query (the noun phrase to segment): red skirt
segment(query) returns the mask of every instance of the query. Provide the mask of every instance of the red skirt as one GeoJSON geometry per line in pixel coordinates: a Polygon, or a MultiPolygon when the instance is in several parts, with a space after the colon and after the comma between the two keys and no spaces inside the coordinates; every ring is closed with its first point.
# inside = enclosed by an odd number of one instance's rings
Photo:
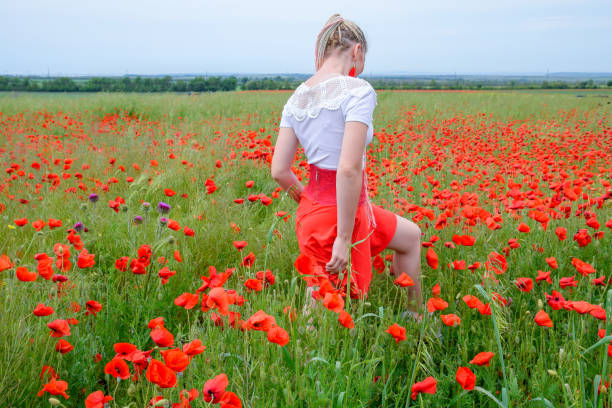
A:
{"type": "MultiPolygon", "coordinates": [[[[311,164],[311,180],[300,201],[296,215],[296,233],[299,247],[302,254],[307,256],[325,271],[325,266],[331,259],[333,244],[337,235],[337,204],[324,201],[318,201],[312,196],[328,196],[332,191],[335,198],[335,177],[312,178],[314,169],[319,175],[322,171],[311,164]]],[[[352,297],[359,297],[367,295],[372,277],[372,257],[383,251],[388,245],[394,236],[397,225],[397,219],[394,213],[375,205],[371,204],[372,211],[375,223],[371,223],[368,216],[368,204],[366,196],[365,200],[361,199],[357,208],[352,238],[352,243],[365,240],[351,249],[351,281],[356,285],[357,293],[350,292],[352,297]]],[[[326,173],[336,171],[330,170],[322,170],[326,173]]],[[[364,197],[363,190],[361,197],[364,197]]]]}

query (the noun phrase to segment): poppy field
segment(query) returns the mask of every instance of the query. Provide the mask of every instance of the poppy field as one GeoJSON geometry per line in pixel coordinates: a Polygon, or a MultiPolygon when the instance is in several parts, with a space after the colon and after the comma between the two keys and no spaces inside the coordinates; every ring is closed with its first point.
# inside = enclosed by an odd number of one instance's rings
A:
{"type": "MultiPolygon", "coordinates": [[[[193,95],[157,94],[0,95],[0,328],[0,406],[117,407],[612,407],[612,327],[606,318],[612,311],[612,116],[611,93],[603,91],[578,98],[574,93],[470,92],[379,92],[374,118],[374,138],[367,150],[368,191],[373,202],[416,222],[421,229],[423,320],[405,315],[412,279],[389,275],[393,252],[387,251],[373,259],[375,273],[367,299],[353,299],[299,251],[295,235],[295,202],[274,183],[269,170],[281,112],[290,92],[239,92],[193,95]],[[316,285],[311,307],[306,295],[307,281],[316,285]]],[[[308,178],[308,163],[299,149],[293,170],[305,185],[308,178]]]]}

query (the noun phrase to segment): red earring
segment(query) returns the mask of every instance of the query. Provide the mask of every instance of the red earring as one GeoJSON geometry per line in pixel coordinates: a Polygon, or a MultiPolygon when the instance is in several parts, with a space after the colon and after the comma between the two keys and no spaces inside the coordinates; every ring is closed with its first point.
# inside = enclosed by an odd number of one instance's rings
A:
{"type": "Polygon", "coordinates": [[[353,66],[350,70],[348,74],[348,76],[353,77],[357,76],[356,75],[356,69],[354,64],[353,66]]]}

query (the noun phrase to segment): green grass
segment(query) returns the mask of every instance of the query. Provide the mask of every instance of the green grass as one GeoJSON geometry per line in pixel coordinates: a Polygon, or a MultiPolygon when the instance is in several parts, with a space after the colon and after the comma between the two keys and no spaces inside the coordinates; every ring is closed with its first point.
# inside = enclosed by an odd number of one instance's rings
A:
{"type": "MultiPolygon", "coordinates": [[[[65,230],[80,220],[90,230],[80,234],[88,251],[96,255],[93,269],[76,268],[77,251],[71,248],[73,267],[66,274],[74,286],[58,299],[56,285],[49,281],[19,282],[13,268],[0,273],[0,328],[0,395],[7,406],[47,406],[49,394],[38,398],[42,365],[51,365],[69,385],[66,406],[82,406],[86,396],[97,389],[115,397],[110,406],[145,406],[156,394],[178,403],[180,389],[201,389],[206,381],[223,372],[230,378],[228,388],[248,407],[323,406],[329,407],[494,406],[490,398],[478,391],[464,392],[455,380],[456,367],[468,366],[476,373],[476,385],[500,398],[504,382],[492,319],[466,307],[461,298],[468,293],[483,299],[475,287],[482,282],[481,272],[455,271],[445,266],[456,259],[485,262],[490,251],[501,252],[510,238],[518,238],[522,247],[509,251],[507,274],[496,276],[500,284],[484,288],[512,299],[509,308],[493,305],[507,376],[507,392],[512,407],[544,406],[529,399],[546,398],[555,406],[578,407],[594,403],[593,382],[602,369],[605,345],[586,355],[581,354],[596,341],[601,321],[569,311],[551,311],[543,295],[557,289],[559,277],[577,275],[578,288],[561,290],[566,299],[605,305],[607,287],[595,287],[576,272],[570,261],[575,256],[596,267],[598,276],[611,274],[611,230],[603,225],[612,217],[611,199],[600,208],[590,205],[606,235],[581,249],[572,238],[577,229],[586,228],[585,219],[574,215],[582,199],[573,203],[571,217],[551,221],[546,232],[523,211],[515,221],[502,205],[502,229],[491,231],[480,222],[469,232],[451,223],[438,231],[427,218],[419,221],[426,241],[436,234],[440,268],[431,270],[423,259],[424,299],[438,282],[449,308],[443,312],[461,316],[460,327],[443,326],[438,312],[426,318],[423,326],[400,318],[408,298],[387,273],[374,276],[368,301],[351,303],[355,329],[349,331],[337,323],[337,315],[320,305],[314,311],[314,332],[300,312],[305,302],[305,284],[292,265],[299,253],[294,230],[295,203],[283,194],[268,207],[255,203],[235,204],[233,199],[263,192],[270,197],[277,186],[270,176],[266,159],[242,158],[242,151],[271,153],[264,140],[275,141],[279,116],[289,93],[220,93],[192,96],[169,94],[0,94],[0,161],[4,169],[17,162],[27,174],[15,180],[4,174],[0,211],[0,254],[7,254],[17,265],[35,270],[37,252],[53,255],[54,243],[67,243],[65,230]],[[193,358],[175,388],[162,390],[144,379],[118,382],[104,373],[104,365],[114,357],[113,344],[128,341],[143,350],[153,349],[147,321],[162,315],[177,345],[199,338],[207,347],[204,353],[193,358]],[[268,342],[264,332],[215,327],[208,312],[174,306],[174,298],[185,292],[195,293],[212,264],[220,273],[227,268],[237,268],[224,287],[236,290],[248,300],[242,307],[231,306],[246,319],[261,308],[289,333],[290,341],[284,348],[268,342]],[[158,232],[156,211],[149,212],[147,225],[132,225],[130,219],[143,213],[141,202],[170,202],[169,217],[195,230],[194,239],[168,229],[158,232]],[[115,270],[114,263],[121,256],[134,257],[141,244],[153,246],[152,267],[145,276],[115,270]],[[68,339],[75,349],[64,355],[58,354],[46,324],[55,318],[78,318],[68,339]],[[513,282],[517,277],[536,277],[538,269],[550,270],[544,259],[555,255],[560,267],[552,273],[553,285],[536,284],[530,293],[519,292],[513,282]],[[267,249],[267,266],[277,276],[276,284],[258,293],[247,293],[242,283],[263,268],[267,249]],[[62,219],[63,227],[36,233],[31,225],[13,228],[14,218],[62,219]],[[432,375],[438,381],[436,394],[410,399],[413,368],[416,382],[432,375]],[[444,243],[465,232],[477,237],[475,247],[444,248],[444,243]],[[165,286],[159,282],[157,258],[163,255],[176,273],[165,286]],[[407,340],[398,344],[384,331],[395,322],[407,328],[407,340]],[[467,363],[481,350],[497,353],[489,368],[467,363]],[[532,318],[539,309],[547,310],[555,326],[549,329],[537,326],[532,318]],[[51,172],[72,174],[55,188],[41,177],[51,172]],[[54,316],[33,317],[32,309],[42,302],[55,308],[54,316]],[[94,299],[104,305],[97,317],[84,315],[86,301],[94,299]],[[267,235],[280,209],[291,213],[290,221],[277,223],[270,242],[267,235]],[[125,211],[113,212],[107,202],[119,195],[126,200],[125,211]],[[239,265],[243,256],[252,250],[257,260],[251,269],[239,265]],[[31,161],[41,161],[36,152],[52,162],[38,172],[30,168],[31,161]],[[553,232],[558,225],[567,228],[569,239],[560,242],[553,232]],[[207,195],[204,182],[212,176],[219,190],[207,195]],[[231,244],[234,240],[249,241],[241,255],[231,244]],[[86,196],[95,190],[101,197],[95,209],[86,196]],[[532,227],[529,235],[516,232],[520,221],[532,227]],[[293,324],[283,310],[288,305],[297,311],[293,324]],[[80,190],[74,173],[82,173],[87,191],[80,190]],[[83,306],[79,314],[68,310],[73,301],[83,306]],[[73,158],[72,169],[63,170],[63,158],[73,158]],[[163,195],[166,187],[178,192],[173,198],[163,195]],[[173,250],[180,250],[183,262],[173,260],[173,250]],[[255,180],[254,189],[244,187],[247,180],[255,180]],[[241,228],[237,234],[229,225],[233,222],[241,228]],[[27,137],[38,134],[36,145],[27,137]],[[542,254],[531,246],[542,246],[542,254]]],[[[466,93],[380,92],[374,118],[377,135],[369,153],[380,162],[370,165],[380,177],[375,202],[393,208],[394,197],[443,212],[420,197],[435,198],[427,176],[441,182],[438,191],[451,190],[452,181],[467,182],[463,191],[477,193],[480,206],[492,213],[501,202],[489,198],[479,185],[501,171],[505,179],[526,184],[536,176],[544,196],[552,195],[548,182],[543,181],[539,156],[559,140],[590,140],[586,148],[568,142],[548,158],[556,157],[558,169],[550,165],[552,173],[567,172],[572,180],[586,177],[582,169],[592,173],[589,197],[603,194],[602,180],[610,180],[611,109],[604,99],[562,93],[494,92],[466,93]],[[500,163],[482,164],[488,153],[470,149],[478,136],[493,146],[500,163]],[[388,187],[398,175],[406,176],[414,191],[388,187]],[[512,145],[530,167],[513,169],[512,145]],[[407,152],[407,170],[401,170],[397,154],[400,144],[407,152]],[[384,175],[383,158],[394,160],[396,170],[384,175]],[[470,166],[489,172],[478,180],[470,166]]],[[[609,392],[601,394],[600,403],[610,406],[609,392]]],[[[200,395],[191,406],[207,406],[200,395]]]]}

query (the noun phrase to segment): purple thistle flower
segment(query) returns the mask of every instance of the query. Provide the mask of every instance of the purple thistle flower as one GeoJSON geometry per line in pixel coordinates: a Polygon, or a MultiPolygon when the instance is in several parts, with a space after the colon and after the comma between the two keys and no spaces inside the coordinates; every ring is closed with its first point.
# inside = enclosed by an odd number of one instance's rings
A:
{"type": "Polygon", "coordinates": [[[161,225],[166,225],[168,223],[168,219],[165,217],[161,217],[160,216],[159,221],[161,225]]]}
{"type": "Polygon", "coordinates": [[[80,221],[75,224],[74,223],[73,229],[77,231],[78,232],[80,232],[84,230],[84,224],[80,221]]]}
{"type": "Polygon", "coordinates": [[[164,202],[159,202],[157,207],[158,211],[162,214],[167,214],[170,210],[171,206],[168,204],[164,202]]]}
{"type": "Polygon", "coordinates": [[[138,224],[136,225],[142,224],[144,220],[142,216],[137,216],[139,215],[135,216],[133,220],[134,224],[138,224]]]}
{"type": "Polygon", "coordinates": [[[95,203],[97,202],[99,198],[97,194],[95,193],[91,193],[88,198],[90,202],[95,203]]]}

